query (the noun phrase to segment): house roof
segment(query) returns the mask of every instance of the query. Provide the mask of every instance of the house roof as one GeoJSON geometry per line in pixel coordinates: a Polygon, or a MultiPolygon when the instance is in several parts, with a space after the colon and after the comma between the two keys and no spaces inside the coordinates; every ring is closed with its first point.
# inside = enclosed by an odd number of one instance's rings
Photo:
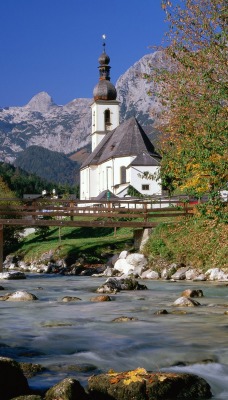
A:
{"type": "MultiPolygon", "coordinates": [[[[136,156],[136,158],[144,153],[151,157],[159,163],[160,157],[155,151],[153,144],[152,144],[144,131],[134,116],[120,125],[112,131],[107,133],[99,144],[95,149],[89,156],[82,165],[81,168],[84,168],[90,165],[97,165],[102,163],[112,158],[116,158],[130,156],[136,156]]],[[[157,165],[159,164],[151,164],[151,159],[147,159],[150,160],[150,164],[145,165],[157,165]]],[[[143,158],[144,163],[146,162],[146,157],[143,158]]],[[[144,165],[144,164],[134,164],[137,165],[144,165]]]]}
{"type": "Polygon", "coordinates": [[[142,152],[132,161],[128,167],[131,166],[159,166],[161,157],[157,154],[155,155],[157,156],[144,152],[142,152]]]}
{"type": "Polygon", "coordinates": [[[105,190],[103,191],[97,196],[92,198],[92,200],[106,200],[108,196],[109,200],[112,199],[119,199],[119,197],[114,194],[109,190],[105,190]],[[108,194],[109,191],[109,196],[108,194]]]}

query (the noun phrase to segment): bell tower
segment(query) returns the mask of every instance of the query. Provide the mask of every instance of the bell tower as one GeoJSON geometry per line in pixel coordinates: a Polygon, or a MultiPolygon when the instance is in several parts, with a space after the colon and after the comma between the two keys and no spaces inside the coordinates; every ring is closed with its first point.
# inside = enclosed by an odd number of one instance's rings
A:
{"type": "Polygon", "coordinates": [[[103,51],[101,55],[98,60],[99,64],[98,68],[99,70],[99,80],[98,84],[94,87],[93,93],[94,101],[91,106],[92,112],[92,152],[96,148],[108,131],[115,129],[119,124],[119,103],[116,99],[117,97],[117,93],[114,85],[110,81],[110,59],[105,50],[106,45],[105,40],[107,36],[103,35],[103,51]]]}

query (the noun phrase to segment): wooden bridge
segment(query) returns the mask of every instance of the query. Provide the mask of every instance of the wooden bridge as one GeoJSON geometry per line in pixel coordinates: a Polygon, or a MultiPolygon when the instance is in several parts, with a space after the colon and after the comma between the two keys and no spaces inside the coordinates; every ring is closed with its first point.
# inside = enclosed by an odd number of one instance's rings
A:
{"type": "Polygon", "coordinates": [[[154,227],[163,220],[167,221],[191,215],[193,207],[183,200],[175,199],[174,200],[162,198],[159,200],[143,201],[119,200],[94,202],[96,201],[61,199],[16,199],[0,198],[0,273],[3,268],[3,227],[7,225],[24,227],[51,226],[92,227],[113,227],[114,229],[122,227],[127,227],[135,229],[145,229],[154,227]]]}

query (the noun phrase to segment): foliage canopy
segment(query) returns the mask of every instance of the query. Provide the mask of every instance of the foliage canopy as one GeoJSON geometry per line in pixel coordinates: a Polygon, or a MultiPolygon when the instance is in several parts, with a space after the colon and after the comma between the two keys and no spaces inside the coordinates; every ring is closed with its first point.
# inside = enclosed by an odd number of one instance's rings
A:
{"type": "Polygon", "coordinates": [[[228,177],[227,161],[228,157],[227,110],[228,93],[227,82],[227,15],[226,0],[187,0],[173,1],[163,0],[162,5],[169,25],[169,29],[166,36],[167,45],[163,50],[172,67],[168,70],[157,70],[151,78],[156,80],[159,84],[159,94],[165,107],[158,124],[159,129],[163,131],[161,176],[165,185],[172,191],[178,188],[190,194],[200,197],[203,193],[208,192],[214,202],[217,193],[227,185],[228,177]]]}

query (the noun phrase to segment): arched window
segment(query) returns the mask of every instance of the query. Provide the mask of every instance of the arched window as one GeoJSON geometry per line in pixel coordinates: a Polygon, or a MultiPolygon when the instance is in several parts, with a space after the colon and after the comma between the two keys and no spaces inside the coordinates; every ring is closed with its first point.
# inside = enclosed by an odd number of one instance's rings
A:
{"type": "Polygon", "coordinates": [[[104,113],[104,114],[105,130],[109,130],[111,125],[110,110],[108,109],[106,109],[104,113]]]}
{"type": "Polygon", "coordinates": [[[120,182],[121,184],[126,183],[126,168],[125,166],[121,166],[120,169],[120,182]]]}

